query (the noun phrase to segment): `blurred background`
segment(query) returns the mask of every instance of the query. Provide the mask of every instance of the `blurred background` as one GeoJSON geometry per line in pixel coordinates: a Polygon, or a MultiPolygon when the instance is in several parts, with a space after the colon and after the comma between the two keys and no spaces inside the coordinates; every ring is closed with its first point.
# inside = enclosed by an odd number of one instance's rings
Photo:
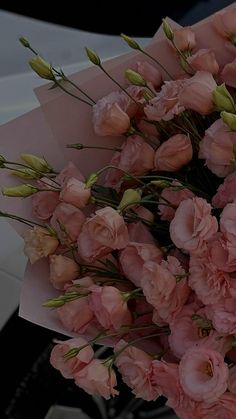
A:
{"type": "MultiPolygon", "coordinates": [[[[186,0],[171,2],[130,2],[120,0],[116,2],[103,1],[76,3],[50,3],[50,10],[39,2],[27,7],[21,2],[1,2],[0,15],[0,125],[36,107],[37,103],[32,89],[42,83],[28,68],[29,53],[18,44],[18,36],[26,36],[42,55],[56,66],[62,66],[69,73],[84,68],[88,64],[83,49],[86,45],[96,50],[103,59],[109,58],[127,51],[127,45],[117,36],[122,32],[135,37],[143,45],[147,44],[159,26],[163,17],[168,16],[182,25],[190,25],[234,2],[226,0],[211,0],[193,1],[186,0]]],[[[18,318],[18,309],[21,281],[24,274],[25,262],[22,241],[8,224],[0,220],[0,304],[0,351],[2,363],[7,368],[1,369],[2,388],[0,402],[0,417],[4,419],[44,419],[47,414],[47,419],[84,419],[117,418],[121,419],[164,418],[175,418],[172,412],[163,406],[164,400],[160,400],[158,404],[132,405],[130,393],[124,388],[118,405],[114,401],[105,406],[101,400],[90,398],[51,368],[48,361],[53,339],[56,334],[18,318]],[[122,412],[129,401],[129,412],[122,412]],[[54,406],[72,406],[70,411],[66,408],[54,406]],[[79,412],[78,407],[82,409],[85,413],[79,412]]]]}

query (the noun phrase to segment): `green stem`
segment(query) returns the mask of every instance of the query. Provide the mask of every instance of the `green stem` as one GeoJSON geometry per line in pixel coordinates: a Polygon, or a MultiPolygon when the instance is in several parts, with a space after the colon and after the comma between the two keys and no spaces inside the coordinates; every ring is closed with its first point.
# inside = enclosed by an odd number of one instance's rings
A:
{"type": "Polygon", "coordinates": [[[46,228],[45,225],[43,225],[33,221],[30,221],[22,217],[18,216],[14,214],[7,213],[2,211],[0,211],[0,217],[9,218],[20,222],[29,226],[29,227],[33,227],[35,225],[44,228],[46,228]]]}
{"type": "Polygon", "coordinates": [[[167,74],[170,79],[172,80],[174,79],[165,67],[156,59],[140,47],[139,50],[141,52],[146,56],[156,63],[159,67],[161,67],[163,71],[167,74]]]}
{"type": "Polygon", "coordinates": [[[62,70],[61,71],[57,71],[54,67],[53,70],[54,71],[62,77],[62,79],[70,84],[74,87],[88,99],[95,105],[96,103],[96,101],[95,101],[82,89],[75,83],[66,76],[62,70]]]}
{"type": "Polygon", "coordinates": [[[74,98],[90,106],[92,106],[92,104],[85,100],[74,94],[68,90],[67,90],[55,77],[54,82],[57,86],[58,87],[66,93],[73,97],[74,98]]]}
{"type": "Polygon", "coordinates": [[[69,148],[73,148],[79,150],[87,149],[110,150],[120,152],[122,151],[122,149],[118,147],[99,146],[88,146],[83,144],[77,143],[73,144],[67,144],[66,147],[69,148]]]}

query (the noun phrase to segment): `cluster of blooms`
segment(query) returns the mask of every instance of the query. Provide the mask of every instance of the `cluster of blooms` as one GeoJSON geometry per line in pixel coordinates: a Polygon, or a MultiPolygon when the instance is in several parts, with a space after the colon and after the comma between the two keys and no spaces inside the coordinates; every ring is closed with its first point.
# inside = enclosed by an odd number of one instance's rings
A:
{"type": "MultiPolygon", "coordinates": [[[[130,84],[127,88],[111,93],[93,105],[93,127],[98,136],[125,136],[121,148],[116,148],[110,164],[85,179],[77,167],[71,163],[58,174],[44,159],[27,154],[21,156],[24,163],[12,163],[2,156],[1,166],[35,182],[2,190],[6,196],[31,196],[32,209],[37,222],[12,217],[32,226],[25,232],[25,251],[32,264],[47,256],[50,270],[49,281],[62,295],[45,302],[45,307],[54,308],[57,316],[73,338],[56,344],[51,354],[51,363],[66,378],[73,378],[76,384],[91,394],[99,394],[106,398],[117,394],[115,368],[120,372],[124,381],[136,396],[149,401],[163,395],[180,418],[235,418],[236,411],[236,295],[236,108],[234,100],[236,83],[236,59],[220,68],[212,50],[198,49],[194,34],[190,27],[173,30],[164,20],[164,31],[183,70],[179,79],[163,82],[157,66],[148,61],[135,62],[133,68],[127,69],[126,77],[130,84]],[[114,355],[102,360],[96,358],[92,347],[95,342],[107,343],[114,348],[114,355]]],[[[233,49],[236,42],[236,9],[216,15],[213,25],[233,49]]],[[[32,67],[43,77],[54,81],[53,69],[38,56],[30,62],[32,67]]],[[[96,65],[101,66],[99,57],[92,50],[86,50],[90,59],[96,65]]],[[[131,47],[140,50],[139,45],[128,36],[123,37],[131,47]]],[[[75,144],[70,146],[81,151],[87,145],[75,144]]]]}

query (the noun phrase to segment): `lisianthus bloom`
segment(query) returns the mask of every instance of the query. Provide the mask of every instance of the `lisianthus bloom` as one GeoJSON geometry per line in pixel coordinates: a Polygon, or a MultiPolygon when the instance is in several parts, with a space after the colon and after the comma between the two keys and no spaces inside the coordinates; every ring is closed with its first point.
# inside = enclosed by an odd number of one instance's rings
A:
{"type": "Polygon", "coordinates": [[[61,255],[51,255],[49,261],[50,259],[50,272],[49,279],[50,281],[56,289],[64,289],[65,285],[69,283],[73,280],[77,278],[79,274],[79,267],[77,263],[72,259],[68,257],[61,255]]]}
{"type": "Polygon", "coordinates": [[[54,235],[50,234],[46,228],[36,226],[30,229],[25,232],[24,237],[25,244],[24,249],[25,254],[27,255],[29,259],[32,264],[42,258],[54,253],[58,247],[59,243],[58,239],[54,235]]]}
{"type": "Polygon", "coordinates": [[[174,180],[169,187],[164,188],[161,193],[161,197],[159,201],[158,210],[159,215],[160,213],[160,219],[170,221],[174,218],[175,212],[181,202],[189,198],[193,198],[195,196],[193,192],[188,189],[184,187],[181,187],[181,183],[178,181],[174,180]],[[171,205],[165,205],[169,203],[171,205]]]}
{"type": "Polygon", "coordinates": [[[235,404],[236,398],[235,394],[233,394],[229,392],[226,392],[214,402],[210,403],[206,401],[207,402],[202,402],[198,404],[196,409],[195,411],[198,416],[195,417],[198,419],[206,418],[209,419],[233,419],[235,418],[236,410],[235,404]]]}
{"type": "Polygon", "coordinates": [[[184,27],[182,28],[176,29],[173,31],[174,37],[174,41],[177,48],[181,51],[191,51],[196,45],[195,34],[191,27],[184,27]]]}
{"type": "Polygon", "coordinates": [[[233,40],[236,35],[236,9],[234,8],[230,8],[230,9],[222,11],[219,12],[214,15],[213,23],[215,28],[219,33],[221,35],[225,37],[233,40]]]}
{"type": "Polygon", "coordinates": [[[227,203],[229,203],[233,202],[236,198],[236,172],[233,172],[225,177],[224,182],[220,184],[215,195],[213,196],[212,201],[212,205],[217,208],[223,208],[225,207],[227,203]]]}
{"type": "Polygon", "coordinates": [[[155,154],[154,161],[155,169],[160,170],[173,172],[177,171],[190,162],[192,158],[193,152],[191,141],[189,137],[183,134],[176,134],[161,144],[161,145],[157,150],[155,154]]]}
{"type": "Polygon", "coordinates": [[[146,61],[136,61],[134,65],[134,70],[142,76],[147,83],[151,83],[151,85],[155,87],[153,88],[157,88],[161,85],[162,81],[162,77],[160,71],[155,67],[153,65],[146,61]]]}
{"type": "MultiPolygon", "coordinates": [[[[54,183],[52,183],[52,190],[38,192],[32,195],[32,205],[33,215],[38,218],[44,220],[48,220],[52,215],[55,209],[59,202],[59,192],[55,191],[55,188],[53,191],[53,186],[58,186],[54,183]]],[[[45,181],[42,178],[38,183],[39,187],[43,189],[50,189],[51,181],[47,179],[45,179],[45,181]]]]}
{"type": "Polygon", "coordinates": [[[86,218],[82,211],[74,206],[70,204],[64,202],[60,202],[56,207],[51,218],[50,223],[53,228],[57,233],[57,235],[62,243],[72,243],[76,241],[81,231],[83,223],[85,222],[86,218]]]}
{"type": "Polygon", "coordinates": [[[232,62],[225,64],[225,65],[221,73],[221,77],[222,81],[226,83],[227,85],[235,88],[236,86],[236,60],[235,58],[232,62]]]}
{"type": "Polygon", "coordinates": [[[215,55],[213,51],[209,49],[200,49],[194,54],[187,58],[187,62],[197,71],[206,71],[214,75],[218,73],[219,71],[219,66],[216,60],[216,59],[215,55]]]}
{"type": "Polygon", "coordinates": [[[69,204],[73,205],[78,208],[82,208],[86,206],[88,204],[91,194],[91,189],[86,187],[85,183],[75,178],[69,178],[68,180],[63,183],[63,186],[60,193],[60,200],[69,204]]]}

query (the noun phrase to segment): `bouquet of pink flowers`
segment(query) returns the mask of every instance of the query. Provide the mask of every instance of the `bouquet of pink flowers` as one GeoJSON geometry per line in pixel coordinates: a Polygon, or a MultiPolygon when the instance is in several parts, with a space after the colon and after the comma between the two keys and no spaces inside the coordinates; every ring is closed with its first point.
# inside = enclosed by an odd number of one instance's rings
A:
{"type": "Polygon", "coordinates": [[[180,418],[236,418],[236,410],[236,247],[236,7],[231,7],[191,27],[182,28],[167,19],[152,42],[144,51],[135,40],[125,35],[121,36],[135,52],[103,64],[95,52],[87,48],[87,54],[94,67],[68,78],[62,70],[57,70],[38,55],[24,37],[21,43],[36,54],[29,63],[39,76],[51,82],[50,89],[44,86],[37,91],[41,108],[0,128],[2,153],[0,159],[4,183],[1,216],[9,218],[24,237],[26,254],[29,261],[23,286],[20,313],[23,317],[71,337],[64,341],[57,342],[51,353],[50,363],[66,378],[74,379],[76,384],[90,394],[100,395],[107,399],[118,394],[116,375],[117,369],[136,397],[151,401],[162,395],[180,418]],[[92,346],[96,343],[113,347],[113,354],[105,359],[97,359],[92,346]],[[20,181],[16,186],[8,172],[20,181]],[[25,152],[18,157],[23,146],[25,152]]]}

